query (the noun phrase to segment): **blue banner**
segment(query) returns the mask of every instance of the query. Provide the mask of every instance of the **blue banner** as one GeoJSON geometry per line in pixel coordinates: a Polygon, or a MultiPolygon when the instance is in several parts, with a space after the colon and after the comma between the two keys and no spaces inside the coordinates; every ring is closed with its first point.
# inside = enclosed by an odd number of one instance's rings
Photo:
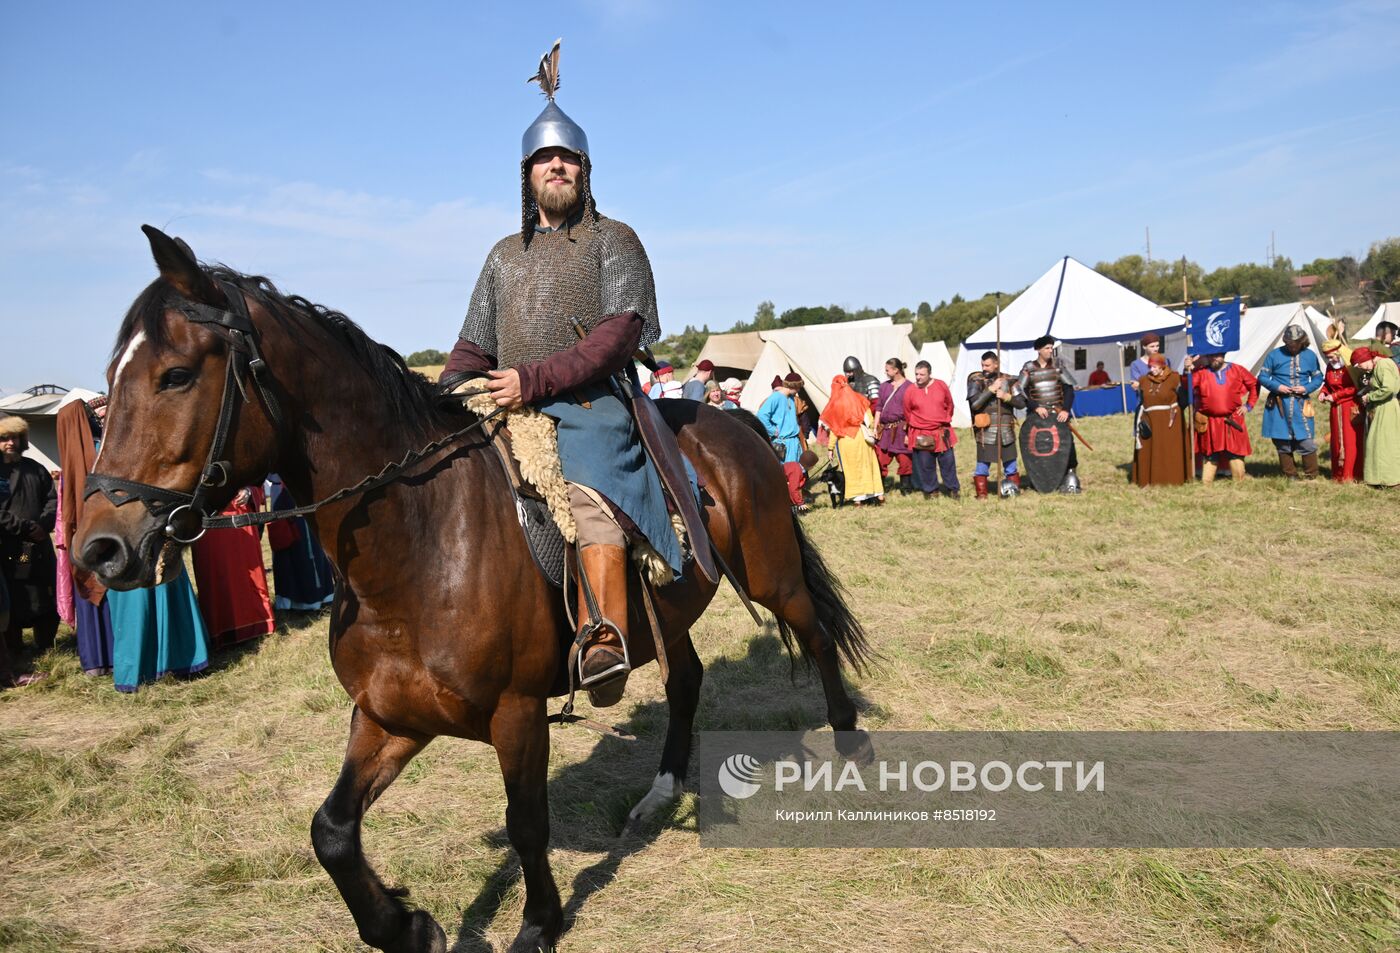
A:
{"type": "Polygon", "coordinates": [[[1208,304],[1191,303],[1186,310],[1189,321],[1191,342],[1188,348],[1188,354],[1228,353],[1240,349],[1241,303],[1239,297],[1225,304],[1221,304],[1217,298],[1208,304]]]}

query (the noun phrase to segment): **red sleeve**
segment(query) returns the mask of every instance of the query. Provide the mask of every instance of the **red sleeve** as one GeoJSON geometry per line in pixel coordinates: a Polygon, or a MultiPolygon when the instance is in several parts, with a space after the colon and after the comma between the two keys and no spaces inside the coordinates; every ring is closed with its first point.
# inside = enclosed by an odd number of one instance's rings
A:
{"type": "Polygon", "coordinates": [[[289,548],[300,540],[300,531],[297,525],[287,520],[281,520],[268,524],[267,535],[270,548],[275,552],[280,552],[289,548]]]}
{"type": "Polygon", "coordinates": [[[522,399],[528,404],[543,398],[558,396],[585,385],[604,379],[627,366],[639,344],[643,328],[643,317],[637,313],[629,311],[606,317],[581,341],[541,361],[520,365],[516,369],[520,376],[522,399]]]}
{"type": "Polygon", "coordinates": [[[1260,384],[1257,378],[1248,370],[1241,365],[1233,365],[1238,368],[1241,375],[1248,394],[1247,402],[1251,407],[1257,403],[1259,396],[1260,384]]]}
{"type": "Polygon", "coordinates": [[[953,417],[954,407],[951,392],[947,384],[940,380],[935,380],[940,414],[939,419],[945,422],[951,423],[953,417]]]}
{"type": "Polygon", "coordinates": [[[475,344],[464,339],[458,339],[440,375],[444,379],[452,375],[466,371],[484,371],[493,369],[497,366],[494,358],[483,351],[475,344]]]}

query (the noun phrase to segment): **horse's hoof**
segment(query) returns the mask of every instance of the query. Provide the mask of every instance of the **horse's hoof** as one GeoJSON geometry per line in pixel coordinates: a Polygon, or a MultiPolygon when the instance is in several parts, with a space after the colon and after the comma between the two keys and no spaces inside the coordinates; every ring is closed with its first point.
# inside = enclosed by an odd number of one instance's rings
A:
{"type": "Polygon", "coordinates": [[[509,948],[508,953],[554,953],[555,947],[553,940],[544,938],[541,927],[526,925],[519,933],[509,948]]]}
{"type": "Polygon", "coordinates": [[[446,953],[447,949],[446,935],[437,922],[426,911],[416,910],[410,914],[407,942],[404,949],[420,953],[446,953]]]}
{"type": "Polygon", "coordinates": [[[625,838],[637,833],[643,824],[663,808],[673,804],[682,793],[682,785],[674,775],[667,773],[661,773],[656,776],[650,790],[631,810],[620,836],[625,838]]]}
{"type": "Polygon", "coordinates": [[[868,733],[860,729],[843,731],[835,731],[837,752],[845,758],[862,766],[868,766],[874,762],[873,744],[868,733]]]}

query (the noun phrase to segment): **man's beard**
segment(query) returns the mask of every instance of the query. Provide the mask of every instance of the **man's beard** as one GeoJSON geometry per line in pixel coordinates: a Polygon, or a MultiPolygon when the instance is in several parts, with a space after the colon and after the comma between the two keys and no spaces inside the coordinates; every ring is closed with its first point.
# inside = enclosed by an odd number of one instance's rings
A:
{"type": "Polygon", "coordinates": [[[537,194],[537,203],[542,210],[552,215],[560,215],[571,211],[579,201],[579,188],[577,180],[564,186],[546,184],[542,190],[537,194]]]}
{"type": "Polygon", "coordinates": [[[7,464],[13,464],[18,462],[22,457],[22,451],[17,450],[12,452],[8,451],[0,454],[0,460],[7,464]]]}

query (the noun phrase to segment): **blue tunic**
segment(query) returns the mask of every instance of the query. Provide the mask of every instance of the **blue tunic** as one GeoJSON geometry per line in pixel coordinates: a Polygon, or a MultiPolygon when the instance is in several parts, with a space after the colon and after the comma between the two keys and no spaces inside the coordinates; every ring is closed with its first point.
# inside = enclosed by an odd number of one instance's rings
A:
{"type": "Polygon", "coordinates": [[[794,401],[780,390],[774,390],[761,406],[756,416],[769,433],[772,442],[782,444],[785,449],[784,462],[798,462],[801,455],[801,447],[799,439],[799,426],[794,401]]]}
{"type": "Polygon", "coordinates": [[[678,576],[682,571],[683,557],[671,523],[660,478],[646,455],[628,407],[603,383],[583,387],[569,395],[540,401],[535,405],[543,413],[556,420],[558,447],[564,479],[596,490],[625,513],[678,576]],[[591,405],[584,408],[580,399],[591,405]]]}
{"type": "MultiPolygon", "coordinates": [[[[1306,348],[1297,355],[1297,369],[1293,368],[1294,358],[1281,347],[1269,353],[1262,364],[1258,378],[1260,386],[1274,393],[1284,386],[1303,386],[1310,395],[1322,385],[1324,378],[1316,353],[1306,348]]],[[[1277,400],[1265,410],[1261,434],[1266,438],[1277,440],[1302,440],[1315,438],[1315,420],[1302,414],[1306,402],[1303,396],[1278,394],[1277,400]]]]}

